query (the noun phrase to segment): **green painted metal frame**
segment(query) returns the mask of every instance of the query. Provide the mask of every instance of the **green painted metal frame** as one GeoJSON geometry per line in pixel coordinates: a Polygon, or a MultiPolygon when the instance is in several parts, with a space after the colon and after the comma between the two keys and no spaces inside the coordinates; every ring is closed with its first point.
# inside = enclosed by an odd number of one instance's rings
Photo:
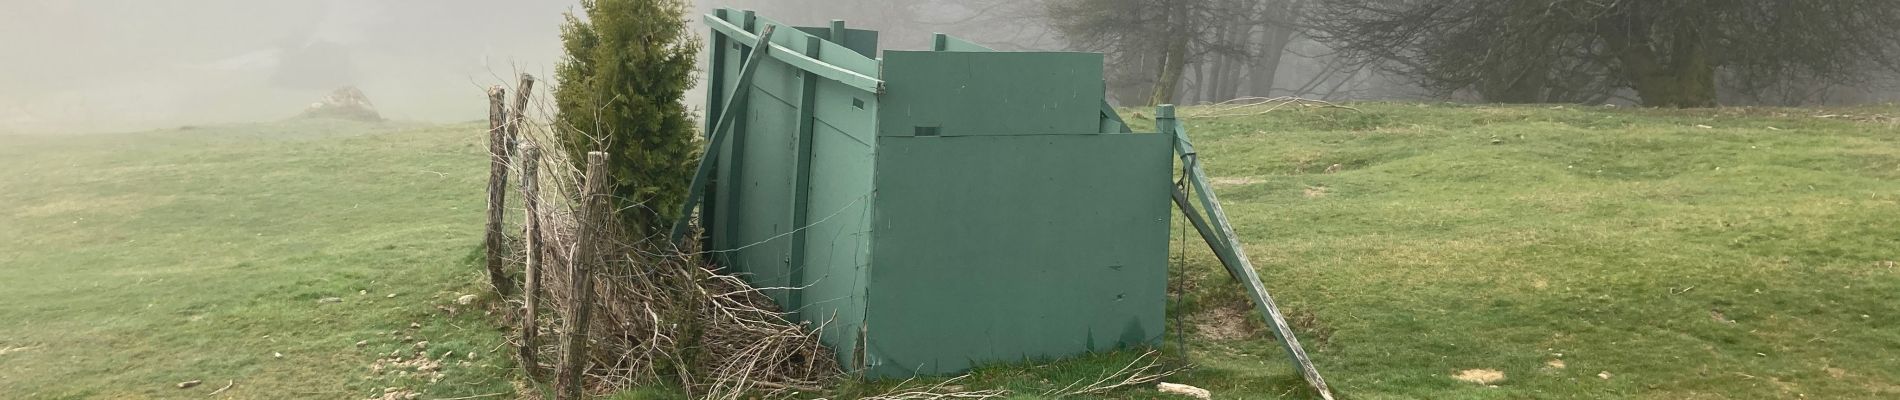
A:
{"type": "MultiPolygon", "coordinates": [[[[707,182],[718,159],[718,150],[729,135],[723,133],[735,120],[735,116],[739,113],[730,112],[749,95],[749,85],[754,72],[773,46],[759,46],[755,45],[740,74],[732,94],[726,97],[727,103],[720,109],[729,111],[720,113],[709,134],[707,148],[693,178],[680,219],[675,222],[669,237],[675,245],[680,244],[689,228],[693,210],[704,196],[707,182]]],[[[775,32],[776,26],[767,25],[755,39],[755,43],[766,44],[775,32]]]]}
{"type": "MultiPolygon", "coordinates": [[[[852,87],[872,93],[882,93],[884,81],[837,65],[825,62],[799,51],[774,43],[770,45],[778,51],[769,52],[770,56],[794,67],[826,78],[844,83],[852,87]]],[[[753,33],[730,22],[708,15],[704,20],[706,24],[723,35],[737,40],[758,43],[762,43],[753,33]]]]}
{"type": "Polygon", "coordinates": [[[1175,135],[1176,150],[1188,179],[1207,214],[1204,218],[1187,200],[1188,196],[1177,188],[1174,194],[1176,203],[1215,252],[1231,275],[1239,279],[1254,301],[1263,318],[1274,331],[1296,370],[1300,371],[1307,383],[1325,400],[1333,400],[1331,391],[1299,342],[1290,326],[1272,298],[1240,243],[1239,238],[1212,188],[1200,163],[1195,149],[1189,139],[1186,126],[1178,122],[1173,105],[1162,105],[1156,109],[1156,126],[1162,133],[1175,135]],[[1208,226],[1207,220],[1214,222],[1213,227],[1208,226]]]}

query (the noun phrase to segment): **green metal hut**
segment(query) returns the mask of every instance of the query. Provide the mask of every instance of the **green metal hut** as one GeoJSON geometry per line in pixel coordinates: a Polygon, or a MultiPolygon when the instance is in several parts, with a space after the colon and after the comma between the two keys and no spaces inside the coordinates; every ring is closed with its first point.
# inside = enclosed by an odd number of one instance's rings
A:
{"type": "Polygon", "coordinates": [[[707,131],[714,136],[702,179],[696,180],[701,240],[722,267],[743,274],[799,320],[815,326],[846,368],[874,378],[957,373],[981,364],[1047,359],[1160,342],[1164,332],[1173,136],[1130,132],[1104,100],[1103,55],[1065,52],[1000,52],[940,34],[931,51],[885,51],[877,59],[877,32],[833,26],[793,29],[747,12],[720,9],[704,20],[712,28],[707,131]],[[761,35],[773,44],[752,61],[761,35]]]}

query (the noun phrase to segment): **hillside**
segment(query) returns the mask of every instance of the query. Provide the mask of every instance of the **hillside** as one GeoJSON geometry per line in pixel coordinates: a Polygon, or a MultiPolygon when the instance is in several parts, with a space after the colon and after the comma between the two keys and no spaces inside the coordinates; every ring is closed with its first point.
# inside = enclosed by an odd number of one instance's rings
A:
{"type": "MultiPolygon", "coordinates": [[[[1537,106],[1505,107],[1382,103],[1271,112],[1191,108],[1182,112],[1248,249],[1335,390],[1348,399],[1457,398],[1879,398],[1900,396],[1900,266],[1900,148],[1899,108],[1658,110],[1537,106]],[[1467,370],[1494,370],[1504,376],[1491,387],[1453,379],[1467,370]]],[[[0,392],[31,398],[201,398],[233,381],[226,398],[371,398],[394,386],[439,399],[513,392],[514,367],[491,318],[454,300],[484,288],[472,257],[479,243],[486,159],[478,125],[335,124],[303,121],[102,135],[0,137],[0,317],[0,392]],[[439,381],[386,360],[393,352],[411,361],[422,340],[429,361],[442,365],[439,381]]],[[[1220,398],[1301,398],[1301,384],[1247,310],[1245,300],[1205,248],[1189,235],[1174,314],[1186,330],[1193,369],[1169,380],[1206,387],[1220,398]]],[[[1041,393],[1124,364],[1132,355],[1115,354],[1041,367],[1007,366],[982,369],[962,385],[1041,393]]],[[[1110,398],[1161,398],[1149,388],[1111,393],[1110,398]]],[[[875,391],[884,385],[851,385],[846,394],[875,391]]]]}

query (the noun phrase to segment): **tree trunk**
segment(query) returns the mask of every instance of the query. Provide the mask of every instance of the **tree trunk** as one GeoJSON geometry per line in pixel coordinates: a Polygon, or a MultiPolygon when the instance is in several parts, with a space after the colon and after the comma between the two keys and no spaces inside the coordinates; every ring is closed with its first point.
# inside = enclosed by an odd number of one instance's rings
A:
{"type": "Polygon", "coordinates": [[[1254,35],[1254,25],[1236,18],[1233,22],[1225,41],[1235,51],[1222,59],[1224,66],[1220,89],[1217,93],[1216,100],[1221,101],[1231,100],[1240,97],[1247,67],[1250,63],[1251,57],[1250,50],[1254,35]]]}
{"type": "Polygon", "coordinates": [[[1685,21],[1676,24],[1668,47],[1670,51],[1668,59],[1658,53],[1652,40],[1656,37],[1645,22],[1626,19],[1599,31],[1607,46],[1617,58],[1625,78],[1637,93],[1644,106],[1678,108],[1712,107],[1716,105],[1715,71],[1706,37],[1701,27],[1685,21]]]}
{"type": "Polygon", "coordinates": [[[1303,3],[1291,0],[1284,0],[1279,2],[1265,6],[1261,19],[1268,21],[1260,33],[1255,51],[1255,57],[1250,63],[1249,77],[1250,81],[1249,95],[1261,97],[1272,97],[1277,78],[1277,74],[1285,55],[1287,47],[1291,44],[1296,30],[1294,24],[1299,21],[1303,3]]]}
{"type": "Polygon", "coordinates": [[[1164,13],[1168,14],[1163,56],[1154,92],[1150,99],[1150,106],[1175,103],[1181,81],[1186,72],[1189,44],[1191,32],[1189,28],[1188,11],[1185,6],[1176,2],[1166,2],[1164,13]]]}

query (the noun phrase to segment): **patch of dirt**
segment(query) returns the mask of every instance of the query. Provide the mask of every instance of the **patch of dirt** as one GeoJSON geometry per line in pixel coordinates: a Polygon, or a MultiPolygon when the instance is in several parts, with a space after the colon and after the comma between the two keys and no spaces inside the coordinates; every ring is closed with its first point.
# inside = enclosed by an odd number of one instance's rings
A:
{"type": "Polygon", "coordinates": [[[1725,323],[1732,324],[1736,322],[1727,318],[1726,318],[1725,314],[1718,310],[1710,310],[1710,315],[1713,320],[1720,323],[1725,323]]]}
{"type": "Polygon", "coordinates": [[[443,366],[441,361],[428,358],[426,351],[418,351],[414,357],[390,356],[377,359],[370,367],[372,374],[391,374],[425,380],[431,383],[438,382],[442,377],[443,366]]]}
{"type": "Polygon", "coordinates": [[[1301,309],[1282,309],[1286,312],[1285,316],[1292,328],[1298,332],[1297,334],[1303,343],[1309,343],[1317,351],[1329,343],[1333,330],[1319,319],[1318,315],[1309,311],[1301,309]]]}
{"type": "Polygon", "coordinates": [[[1325,197],[1329,194],[1330,190],[1328,187],[1322,186],[1309,186],[1304,189],[1303,195],[1307,198],[1321,198],[1325,197]]]}
{"type": "Polygon", "coordinates": [[[1847,375],[1847,371],[1843,369],[1839,368],[1832,367],[1828,367],[1823,369],[1831,378],[1838,379],[1843,379],[1847,375]]]}
{"type": "Polygon", "coordinates": [[[1501,371],[1489,369],[1468,369],[1459,372],[1452,376],[1453,379],[1464,382],[1482,385],[1490,385],[1505,380],[1505,374],[1501,371]]]}
{"type": "Polygon", "coordinates": [[[1212,177],[1209,182],[1214,186],[1243,186],[1256,184],[1265,182],[1264,180],[1250,177],[1212,177]]]}
{"type": "Polygon", "coordinates": [[[1246,339],[1254,336],[1259,329],[1256,324],[1250,323],[1255,316],[1248,307],[1222,306],[1212,308],[1192,316],[1189,321],[1195,328],[1195,334],[1202,339],[1216,341],[1229,341],[1246,339]]]}
{"type": "Polygon", "coordinates": [[[1538,278],[1532,281],[1531,286],[1536,289],[1547,289],[1549,286],[1549,281],[1543,278],[1538,278]]]}
{"type": "Polygon", "coordinates": [[[1563,369],[1567,367],[1566,362],[1560,359],[1553,359],[1546,362],[1546,367],[1552,369],[1563,369]]]}
{"type": "Polygon", "coordinates": [[[369,400],[412,400],[420,397],[420,393],[411,390],[400,388],[391,387],[386,389],[382,395],[368,399],[369,400]]]}

